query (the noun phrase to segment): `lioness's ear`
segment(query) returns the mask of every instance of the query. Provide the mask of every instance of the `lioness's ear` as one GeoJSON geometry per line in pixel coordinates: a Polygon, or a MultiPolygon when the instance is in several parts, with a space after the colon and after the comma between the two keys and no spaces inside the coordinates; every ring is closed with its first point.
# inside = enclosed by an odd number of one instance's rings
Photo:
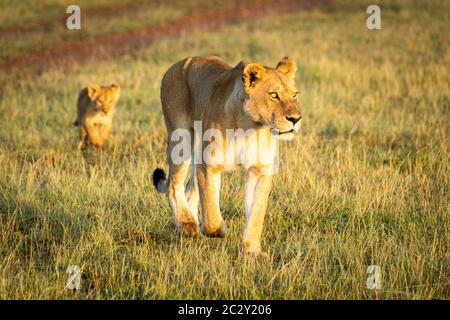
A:
{"type": "Polygon", "coordinates": [[[101,90],[101,89],[98,85],[94,84],[89,86],[88,85],[87,92],[88,90],[88,95],[91,100],[95,100],[98,96],[101,90]]]}
{"type": "Polygon", "coordinates": [[[296,63],[295,63],[294,59],[293,59],[289,57],[284,57],[278,64],[276,68],[279,71],[291,77],[293,77],[297,69],[296,63]]]}
{"type": "Polygon", "coordinates": [[[264,78],[266,74],[266,70],[265,69],[262,65],[252,63],[254,64],[249,64],[244,68],[242,77],[244,84],[245,89],[246,91],[253,87],[260,81],[264,78]]]}

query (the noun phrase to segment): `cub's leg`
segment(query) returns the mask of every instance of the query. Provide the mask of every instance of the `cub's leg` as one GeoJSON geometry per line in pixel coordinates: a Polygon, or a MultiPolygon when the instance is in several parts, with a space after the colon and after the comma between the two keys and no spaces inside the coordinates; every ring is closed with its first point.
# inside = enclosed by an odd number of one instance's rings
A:
{"type": "Polygon", "coordinates": [[[102,138],[102,137],[99,132],[99,126],[90,121],[88,122],[86,128],[87,126],[88,137],[90,142],[93,146],[97,148],[101,148],[103,145],[104,141],[102,138]]]}
{"type": "Polygon", "coordinates": [[[256,255],[262,255],[260,243],[266,209],[267,207],[268,199],[271,187],[272,175],[263,175],[259,170],[251,168],[248,173],[245,190],[246,225],[244,230],[243,241],[243,249],[245,253],[256,255]]]}
{"type": "Polygon", "coordinates": [[[81,124],[79,128],[80,130],[80,140],[78,144],[78,149],[81,149],[85,147],[87,143],[87,132],[86,128],[82,125],[81,124]]]}
{"type": "Polygon", "coordinates": [[[213,237],[224,237],[226,232],[226,226],[224,221],[220,212],[219,202],[221,179],[221,173],[207,165],[203,164],[201,165],[197,165],[197,177],[199,186],[199,190],[203,221],[202,222],[202,231],[205,235],[213,237]]]}
{"type": "Polygon", "coordinates": [[[100,146],[103,146],[108,140],[111,128],[111,125],[109,124],[101,124],[103,125],[98,125],[98,133],[100,144],[100,146]]]}
{"type": "Polygon", "coordinates": [[[199,225],[197,212],[192,210],[188,202],[185,192],[185,182],[189,169],[191,159],[186,159],[177,164],[172,158],[172,150],[178,144],[175,142],[169,141],[168,151],[169,173],[167,192],[171,208],[174,215],[175,222],[181,234],[185,236],[196,236],[199,232],[199,225]]]}

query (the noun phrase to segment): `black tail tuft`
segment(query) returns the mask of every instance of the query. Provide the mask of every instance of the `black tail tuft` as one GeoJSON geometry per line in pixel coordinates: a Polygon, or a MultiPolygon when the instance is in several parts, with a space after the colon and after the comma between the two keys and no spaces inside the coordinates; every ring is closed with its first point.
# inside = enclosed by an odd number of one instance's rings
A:
{"type": "Polygon", "coordinates": [[[155,188],[159,188],[158,187],[159,182],[164,181],[166,180],[166,176],[164,170],[160,168],[156,168],[153,172],[152,177],[152,181],[155,188]]]}
{"type": "Polygon", "coordinates": [[[75,120],[73,124],[74,126],[78,126],[78,120],[75,120]]]}

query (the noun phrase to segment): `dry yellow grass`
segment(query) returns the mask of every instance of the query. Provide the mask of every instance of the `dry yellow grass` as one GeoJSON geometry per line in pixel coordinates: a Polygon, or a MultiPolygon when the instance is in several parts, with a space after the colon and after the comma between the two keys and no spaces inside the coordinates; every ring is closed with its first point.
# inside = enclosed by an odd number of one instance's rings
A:
{"type": "Polygon", "coordinates": [[[374,299],[450,299],[449,272],[449,67],[448,5],[439,2],[391,1],[382,4],[382,31],[369,31],[365,26],[365,2],[342,1],[324,8],[263,19],[178,39],[162,40],[127,57],[83,66],[73,65],[36,74],[0,74],[0,298],[164,299],[189,298],[374,299]],[[244,258],[239,250],[244,221],[242,174],[236,172],[226,175],[222,189],[222,210],[230,231],[225,239],[185,239],[177,236],[166,199],[155,192],[150,184],[150,172],[157,166],[165,166],[165,133],[159,101],[160,78],[167,67],[184,56],[216,53],[232,64],[242,59],[273,65],[285,54],[293,56],[299,65],[298,85],[302,93],[304,126],[296,141],[282,144],[280,170],[274,181],[262,244],[270,256],[265,262],[244,258]],[[120,82],[122,90],[111,145],[102,153],[76,151],[77,131],[71,124],[74,120],[76,96],[79,89],[89,83],[107,83],[120,82]],[[372,264],[380,266],[382,273],[382,289],[377,296],[366,288],[366,267],[372,264]],[[82,289],[74,293],[65,289],[67,265],[79,265],[82,270],[82,289]]]}

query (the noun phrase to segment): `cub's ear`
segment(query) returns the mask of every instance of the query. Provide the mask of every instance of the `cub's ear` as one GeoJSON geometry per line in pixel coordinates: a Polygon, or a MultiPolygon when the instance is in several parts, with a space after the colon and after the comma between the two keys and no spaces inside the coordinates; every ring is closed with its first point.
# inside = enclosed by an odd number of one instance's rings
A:
{"type": "Polygon", "coordinates": [[[120,95],[120,86],[117,84],[111,84],[109,88],[109,93],[110,91],[112,95],[115,102],[117,101],[120,95]]]}
{"type": "Polygon", "coordinates": [[[264,79],[266,72],[265,68],[261,65],[252,63],[253,64],[249,64],[244,68],[242,77],[244,84],[245,90],[247,91],[251,88],[256,86],[262,79],[264,79]]]}
{"type": "Polygon", "coordinates": [[[88,95],[91,100],[96,100],[101,90],[100,86],[94,84],[89,86],[88,85],[87,92],[88,90],[88,95]]]}
{"type": "Polygon", "coordinates": [[[110,85],[110,87],[113,91],[114,90],[120,91],[120,85],[115,83],[114,83],[110,85]]]}
{"type": "Polygon", "coordinates": [[[284,57],[278,64],[276,68],[279,71],[291,77],[293,77],[294,76],[297,69],[296,63],[295,63],[294,59],[293,59],[289,57],[284,57]]]}
{"type": "Polygon", "coordinates": [[[119,85],[115,83],[114,83],[110,85],[110,90],[114,93],[118,95],[120,92],[120,85],[119,85]]]}

